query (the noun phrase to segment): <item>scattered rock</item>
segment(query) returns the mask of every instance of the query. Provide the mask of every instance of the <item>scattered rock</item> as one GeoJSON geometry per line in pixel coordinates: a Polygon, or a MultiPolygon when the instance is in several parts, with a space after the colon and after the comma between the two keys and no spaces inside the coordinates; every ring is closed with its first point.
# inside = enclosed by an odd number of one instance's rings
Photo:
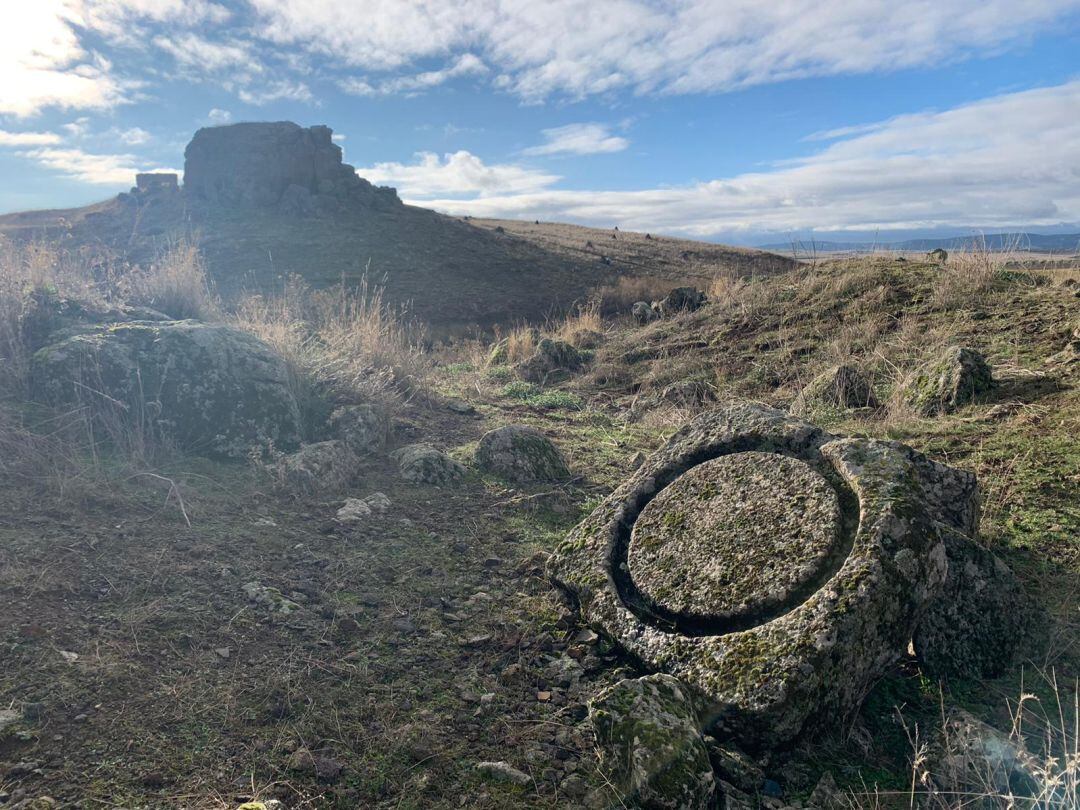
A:
{"type": "Polygon", "coordinates": [[[572,475],[562,455],[554,444],[536,428],[522,425],[509,425],[486,432],[480,441],[475,455],[477,466],[484,471],[516,482],[567,480],[572,475]]]}
{"type": "Polygon", "coordinates": [[[249,600],[269,610],[274,617],[286,617],[302,608],[299,604],[285,597],[278,588],[263,585],[256,581],[250,581],[243,586],[243,591],[249,600]]]}
{"type": "Polygon", "coordinates": [[[411,482],[444,485],[454,483],[464,475],[466,469],[463,465],[427,443],[417,443],[400,448],[392,453],[391,457],[399,466],[399,471],[403,479],[411,482]]]}
{"type": "Polygon", "coordinates": [[[227,647],[220,647],[214,649],[215,654],[222,659],[227,660],[231,657],[231,648],[227,647]]]}
{"type": "Polygon", "coordinates": [[[659,397],[660,402],[664,402],[679,408],[691,410],[698,410],[717,401],[715,386],[702,379],[687,379],[670,384],[663,389],[659,397]]]}
{"type": "Polygon", "coordinates": [[[669,318],[681,312],[697,310],[708,301],[706,294],[692,286],[674,288],[662,299],[654,304],[653,307],[661,318],[669,318]]]}
{"type": "Polygon", "coordinates": [[[360,523],[375,514],[382,514],[390,507],[391,502],[388,496],[381,492],[376,492],[361,499],[353,498],[346,499],[345,503],[337,512],[335,518],[340,523],[347,524],[360,523]]]}
{"type": "Polygon", "coordinates": [[[327,781],[333,781],[337,779],[345,768],[341,763],[334,759],[312,751],[304,747],[299,747],[291,754],[287,762],[287,768],[298,773],[313,775],[320,779],[327,781]]]}
{"type": "Polygon", "coordinates": [[[589,718],[595,730],[603,763],[618,789],[629,799],[649,808],[706,808],[712,805],[714,779],[707,752],[701,738],[698,720],[684,687],[678,680],[668,675],[658,674],[638,679],[623,680],[599,694],[589,703],[589,718]]]}
{"type": "Polygon", "coordinates": [[[6,728],[19,722],[21,718],[21,716],[19,712],[13,709],[0,709],[0,733],[6,728]]]}
{"type": "MultiPolygon", "coordinates": [[[[930,753],[927,768],[933,783],[942,794],[946,804],[965,801],[966,797],[989,794],[999,796],[1030,797],[1038,793],[1038,785],[1033,775],[1031,755],[1011,738],[962,710],[956,709],[950,712],[930,753]]],[[[1048,807],[1056,805],[1051,796],[1042,795],[1039,802],[1048,807]]]]}
{"type": "Polygon", "coordinates": [[[535,354],[530,358],[518,364],[515,370],[521,378],[528,381],[541,384],[554,382],[565,379],[585,365],[587,356],[567,342],[543,337],[538,343],[535,354]]]}
{"type": "Polygon", "coordinates": [[[719,779],[730,784],[747,793],[756,793],[764,781],[764,774],[759,766],[746,754],[728,742],[721,743],[712,736],[705,736],[704,741],[714,772],[719,779]]]}
{"type": "Polygon", "coordinates": [[[842,410],[865,407],[878,407],[878,403],[869,380],[859,369],[849,365],[838,365],[830,368],[813,378],[802,390],[791,405],[791,413],[800,416],[808,416],[820,410],[842,410]]]}
{"type": "Polygon", "coordinates": [[[251,447],[267,441],[282,451],[294,449],[300,442],[300,413],[289,383],[289,372],[282,358],[254,336],[229,326],[186,321],[124,323],[95,328],[42,348],[33,355],[32,386],[37,398],[54,405],[82,405],[111,418],[130,419],[137,415],[145,427],[187,449],[215,456],[246,457],[251,447]]]}
{"type": "Polygon", "coordinates": [[[530,776],[515,768],[505,761],[488,761],[476,763],[475,770],[480,774],[496,781],[507,782],[522,786],[530,784],[532,780],[530,776]]]}
{"type": "Polygon", "coordinates": [[[808,806],[816,810],[839,810],[849,806],[837,786],[833,775],[827,771],[820,778],[808,799],[808,806]]]}
{"type": "Polygon", "coordinates": [[[447,409],[455,413],[462,415],[473,415],[477,412],[475,407],[469,403],[460,399],[452,398],[447,400],[446,405],[447,409]]]}
{"type": "Polygon", "coordinates": [[[298,492],[311,493],[320,491],[341,489],[351,481],[359,468],[359,459],[345,442],[336,439],[305,445],[299,450],[282,458],[277,465],[277,477],[284,485],[298,492]]]}
{"type": "Polygon", "coordinates": [[[639,325],[645,325],[659,319],[660,317],[657,311],[647,301],[640,301],[633,304],[631,311],[632,316],[639,325]]]}
{"type": "Polygon", "coordinates": [[[331,413],[330,426],[332,431],[353,453],[362,458],[381,449],[386,443],[390,428],[389,416],[383,408],[373,403],[364,403],[338,407],[331,413]]]}
{"type": "Polygon", "coordinates": [[[941,264],[943,264],[947,261],[948,257],[947,251],[941,248],[937,248],[932,250],[926,254],[928,260],[941,264]]]}
{"type": "Polygon", "coordinates": [[[930,416],[949,413],[966,404],[993,388],[994,384],[990,367],[979,351],[966,347],[951,346],[934,360],[918,369],[901,387],[900,396],[906,404],[920,414],[930,416]]]}

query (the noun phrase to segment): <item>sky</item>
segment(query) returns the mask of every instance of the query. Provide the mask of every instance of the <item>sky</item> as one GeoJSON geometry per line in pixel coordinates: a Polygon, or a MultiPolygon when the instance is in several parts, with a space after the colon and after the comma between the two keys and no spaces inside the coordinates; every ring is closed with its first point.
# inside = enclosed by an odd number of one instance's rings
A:
{"type": "Polygon", "coordinates": [[[657,0],[6,0],[0,0],[0,212],[78,206],[130,188],[136,171],[183,170],[183,149],[197,128],[258,119],[329,125],[360,176],[397,188],[403,200],[449,213],[563,221],[746,244],[801,238],[882,239],[1023,229],[1045,233],[1080,231],[1080,0],[657,0]]]}

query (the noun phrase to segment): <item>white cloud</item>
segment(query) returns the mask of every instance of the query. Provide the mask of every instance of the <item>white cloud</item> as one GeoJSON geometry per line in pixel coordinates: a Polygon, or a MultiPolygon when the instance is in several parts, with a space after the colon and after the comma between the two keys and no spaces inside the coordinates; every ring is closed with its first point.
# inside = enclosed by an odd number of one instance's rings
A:
{"type": "Polygon", "coordinates": [[[628,148],[629,140],[612,134],[606,125],[595,123],[580,123],[542,130],[546,143],[523,150],[524,155],[551,155],[566,154],[583,155],[618,152],[628,148]]]}
{"type": "Polygon", "coordinates": [[[482,197],[491,194],[528,194],[547,188],[559,180],[558,176],[512,164],[485,164],[476,156],[466,151],[459,151],[441,156],[430,152],[418,153],[414,164],[388,162],[357,169],[357,173],[375,183],[394,185],[412,197],[419,198],[441,195],[456,195],[473,194],[482,197]]]}
{"type": "MultiPolygon", "coordinates": [[[[455,214],[564,220],[701,236],[722,234],[781,232],[810,229],[830,231],[946,227],[1000,227],[1080,222],[1080,82],[1004,95],[942,111],[899,116],[848,137],[842,136],[815,155],[765,170],[683,187],[620,191],[552,189],[556,179],[531,172],[534,190],[493,182],[474,198],[463,198],[469,183],[453,183],[454,174],[431,156],[423,156],[417,166],[398,166],[388,173],[407,199],[455,214]],[[427,178],[433,174],[447,178],[443,196],[427,178]]],[[[465,152],[475,173],[498,169],[465,152]]]]}
{"type": "Polygon", "coordinates": [[[314,98],[308,86],[304,82],[285,80],[271,81],[259,87],[242,87],[236,88],[237,97],[245,103],[258,106],[281,100],[309,102],[314,98]]]}
{"type": "Polygon", "coordinates": [[[134,184],[135,173],[151,168],[141,164],[136,156],[129,154],[94,154],[75,148],[60,148],[44,147],[20,152],[20,155],[36,162],[45,168],[58,172],[67,177],[89,184],[114,185],[134,184]]]}
{"type": "Polygon", "coordinates": [[[211,124],[219,125],[229,123],[232,118],[231,112],[227,110],[219,108],[212,108],[209,112],[207,117],[211,124]]]}
{"type": "Polygon", "coordinates": [[[415,75],[401,76],[381,81],[374,85],[363,79],[348,76],[339,83],[344,91],[353,95],[370,96],[380,96],[402,94],[411,96],[440,85],[454,78],[487,74],[489,70],[482,60],[470,53],[464,53],[454,63],[441,70],[424,72],[415,75]]]}
{"type": "Polygon", "coordinates": [[[263,69],[256,56],[250,43],[235,40],[227,42],[213,41],[192,32],[185,32],[168,36],[160,35],[153,39],[153,44],[173,57],[179,65],[186,69],[201,73],[218,71],[230,68],[240,68],[249,73],[260,73],[263,69]]]}
{"type": "Polygon", "coordinates": [[[13,132],[0,130],[0,147],[25,146],[37,146],[57,144],[62,140],[56,133],[46,132],[13,132]]]}
{"type": "MultiPolygon", "coordinates": [[[[347,5],[333,0],[250,0],[260,16],[259,34],[276,42],[299,45],[345,64],[373,71],[401,71],[417,61],[462,52],[498,69],[495,84],[532,101],[557,93],[578,97],[625,88],[637,93],[687,93],[720,91],[798,77],[861,73],[937,64],[1024,42],[1035,32],[1053,25],[1080,7],[1078,0],[949,0],[913,0],[901,4],[888,0],[792,0],[767,4],[752,0],[686,0],[673,4],[640,0],[479,0],[459,4],[399,2],[386,0],[347,5]]],[[[379,94],[396,80],[374,81],[369,77],[345,82],[355,93],[379,94]]],[[[415,93],[417,76],[401,76],[403,91],[415,93]]]]}
{"type": "Polygon", "coordinates": [[[84,50],[69,23],[81,21],[63,0],[35,0],[20,4],[18,11],[9,10],[0,29],[0,114],[29,117],[48,107],[70,109],[108,109],[125,101],[125,90],[121,82],[113,76],[111,63],[99,56],[84,50]]]}
{"type": "Polygon", "coordinates": [[[120,141],[127,145],[135,146],[142,145],[149,143],[152,138],[151,134],[146,130],[139,127],[133,127],[116,133],[120,141]]]}

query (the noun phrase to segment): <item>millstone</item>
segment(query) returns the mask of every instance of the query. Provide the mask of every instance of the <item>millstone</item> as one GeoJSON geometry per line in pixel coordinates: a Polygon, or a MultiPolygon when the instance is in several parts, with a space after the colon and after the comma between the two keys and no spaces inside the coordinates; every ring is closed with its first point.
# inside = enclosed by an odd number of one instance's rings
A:
{"type": "Polygon", "coordinates": [[[644,601],[659,614],[671,619],[750,626],[798,605],[809,589],[815,589],[844,552],[840,502],[831,482],[804,461],[774,453],[741,452],[706,461],[675,480],[648,503],[633,526],[627,558],[629,572],[644,601]]]}
{"type": "MultiPolygon", "coordinates": [[[[817,724],[853,713],[876,679],[904,654],[926,616],[947,616],[937,608],[943,596],[965,591],[962,582],[946,591],[949,568],[944,536],[955,534],[968,543],[978,529],[978,491],[973,475],[934,462],[897,443],[833,436],[805,421],[757,404],[725,407],[694,418],[633,473],[561,542],[547,564],[552,578],[568,592],[587,623],[622,648],[644,668],[674,676],[687,685],[710,733],[758,749],[784,745],[817,724]]],[[[996,602],[965,598],[964,628],[1003,624],[996,602]],[[975,622],[978,606],[993,616],[975,622]]],[[[958,659],[956,647],[969,633],[934,633],[934,660],[958,659]]]]}

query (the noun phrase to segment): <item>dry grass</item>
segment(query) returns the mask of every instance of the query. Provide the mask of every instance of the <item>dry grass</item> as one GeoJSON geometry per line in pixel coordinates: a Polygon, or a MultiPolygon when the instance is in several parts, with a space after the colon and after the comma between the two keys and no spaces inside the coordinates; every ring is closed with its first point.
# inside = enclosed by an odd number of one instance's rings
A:
{"type": "Polygon", "coordinates": [[[294,388],[302,407],[313,407],[317,401],[350,402],[373,400],[397,403],[424,390],[423,382],[430,366],[422,348],[423,336],[421,328],[409,322],[405,314],[394,310],[384,301],[382,288],[370,285],[365,277],[355,291],[341,287],[312,292],[298,276],[289,280],[280,294],[273,296],[251,296],[240,303],[231,319],[234,324],[264,341],[286,360],[293,374],[294,388]]]}
{"type": "Polygon", "coordinates": [[[597,290],[598,312],[606,316],[614,316],[627,314],[634,303],[641,301],[651,302],[664,297],[670,290],[680,286],[694,286],[700,282],[672,280],[646,276],[622,276],[614,285],[605,285],[597,290]]]}
{"type": "Polygon", "coordinates": [[[601,302],[599,298],[594,298],[587,303],[576,308],[562,319],[550,325],[547,331],[551,337],[576,345],[582,340],[583,336],[589,333],[603,333],[605,328],[601,314],[601,302]]]}
{"type": "Polygon", "coordinates": [[[146,268],[133,268],[115,277],[112,284],[125,303],[152,308],[176,319],[192,318],[202,320],[212,320],[220,316],[220,309],[199,250],[193,242],[181,241],[172,245],[146,268]]]}

